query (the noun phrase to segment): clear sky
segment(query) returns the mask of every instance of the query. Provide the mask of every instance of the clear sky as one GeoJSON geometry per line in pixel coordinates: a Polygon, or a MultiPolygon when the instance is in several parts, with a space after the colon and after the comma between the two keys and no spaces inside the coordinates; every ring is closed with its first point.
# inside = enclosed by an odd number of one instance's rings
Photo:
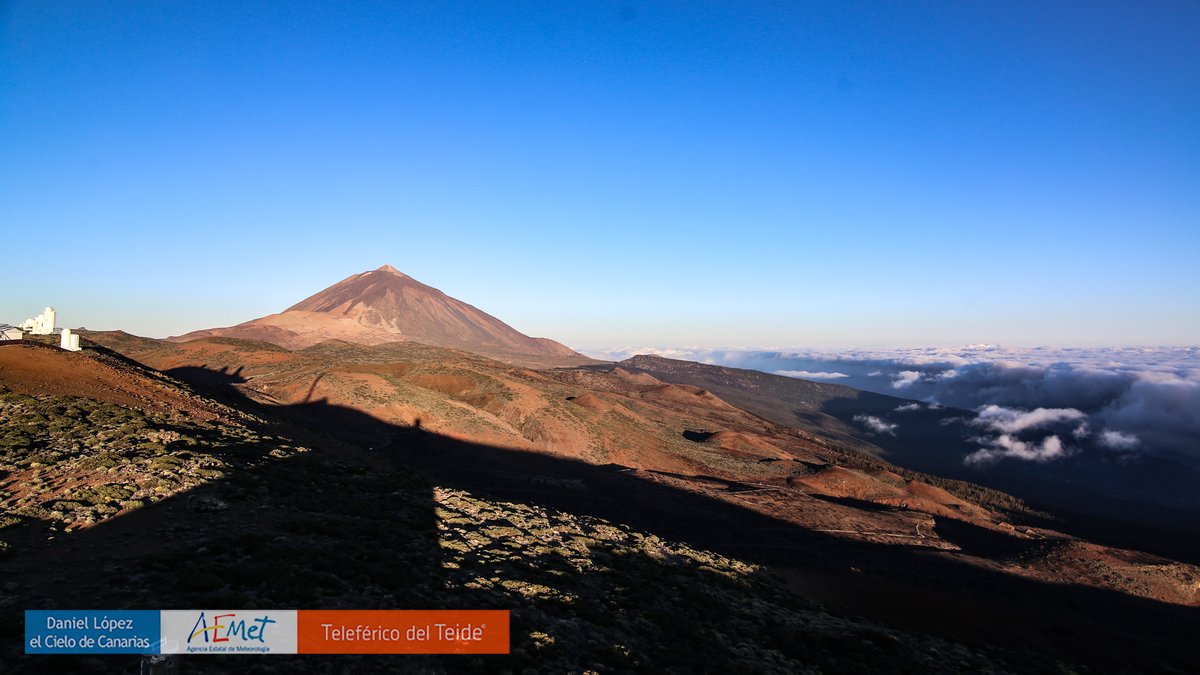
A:
{"type": "Polygon", "coordinates": [[[1200,341],[1200,6],[1197,2],[470,2],[4,2],[0,6],[0,243],[4,261],[0,321],[17,322],[53,303],[65,325],[124,329],[153,337],[235,323],[280,310],[350,274],[389,263],[530,333],[581,347],[651,345],[1196,344],[1200,341]]]}

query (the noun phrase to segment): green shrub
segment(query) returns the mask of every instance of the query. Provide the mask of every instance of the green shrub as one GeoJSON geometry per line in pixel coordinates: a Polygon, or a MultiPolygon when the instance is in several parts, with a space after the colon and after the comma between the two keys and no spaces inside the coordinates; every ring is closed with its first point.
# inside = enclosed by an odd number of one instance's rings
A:
{"type": "Polygon", "coordinates": [[[33,444],[33,440],[28,436],[22,433],[16,432],[10,432],[0,439],[0,444],[12,448],[25,448],[29,447],[33,444]]]}
{"type": "Polygon", "coordinates": [[[105,451],[91,457],[82,458],[79,462],[80,469],[88,469],[109,468],[114,467],[121,463],[121,459],[119,455],[109,451],[105,451]]]}
{"type": "Polygon", "coordinates": [[[150,460],[150,468],[158,470],[176,469],[183,466],[185,463],[176,457],[168,455],[159,455],[150,460]]]}
{"type": "Polygon", "coordinates": [[[51,512],[40,505],[29,505],[14,510],[13,513],[17,515],[36,520],[46,520],[51,519],[51,512]]]}
{"type": "Polygon", "coordinates": [[[134,490],[122,485],[110,485],[96,486],[78,491],[73,495],[78,498],[96,505],[101,505],[113,502],[119,502],[133,496],[134,490]]]}

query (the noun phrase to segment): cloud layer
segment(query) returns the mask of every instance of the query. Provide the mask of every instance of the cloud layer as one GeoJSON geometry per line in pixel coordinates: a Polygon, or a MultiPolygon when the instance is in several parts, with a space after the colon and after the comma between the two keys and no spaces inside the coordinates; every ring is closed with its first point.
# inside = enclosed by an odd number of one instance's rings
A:
{"type": "MultiPolygon", "coordinates": [[[[978,416],[968,421],[980,431],[974,463],[1010,458],[1038,462],[1051,461],[1077,452],[1153,453],[1200,461],[1200,347],[1172,348],[1043,348],[1011,349],[990,344],[948,348],[818,350],[814,349],[755,350],[739,349],[618,349],[592,355],[618,360],[640,352],[838,383],[865,390],[975,411],[978,416]]],[[[879,434],[868,422],[859,422],[879,434]]]]}

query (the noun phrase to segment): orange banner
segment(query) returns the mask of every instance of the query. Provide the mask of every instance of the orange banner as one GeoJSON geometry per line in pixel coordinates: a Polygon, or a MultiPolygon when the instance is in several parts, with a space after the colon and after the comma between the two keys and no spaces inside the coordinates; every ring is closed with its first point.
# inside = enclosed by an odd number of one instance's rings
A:
{"type": "Polygon", "coordinates": [[[509,630],[510,612],[506,610],[298,610],[297,653],[330,654],[508,654],[510,649],[509,630]]]}

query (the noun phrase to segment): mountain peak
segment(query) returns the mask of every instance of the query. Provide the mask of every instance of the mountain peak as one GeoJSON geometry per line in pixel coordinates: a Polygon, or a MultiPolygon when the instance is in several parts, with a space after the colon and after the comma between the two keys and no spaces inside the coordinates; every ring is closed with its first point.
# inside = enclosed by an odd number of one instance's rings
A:
{"type": "Polygon", "coordinates": [[[271,342],[289,349],[305,347],[329,339],[370,344],[407,340],[483,354],[527,355],[572,358],[584,358],[565,346],[551,340],[526,336],[495,317],[416,280],[387,264],[376,269],[355,274],[309,297],[279,313],[230,327],[198,331],[176,338],[181,340],[215,336],[241,337],[271,342]]]}
{"type": "Polygon", "coordinates": [[[385,264],[373,271],[390,273],[399,276],[404,277],[408,277],[408,276],[389,264],[385,264]]]}

